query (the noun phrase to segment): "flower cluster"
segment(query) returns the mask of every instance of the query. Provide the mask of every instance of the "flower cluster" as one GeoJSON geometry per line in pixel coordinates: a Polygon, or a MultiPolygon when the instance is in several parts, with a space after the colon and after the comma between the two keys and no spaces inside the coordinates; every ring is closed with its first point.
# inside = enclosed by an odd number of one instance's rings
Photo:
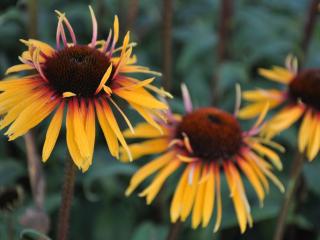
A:
{"type": "Polygon", "coordinates": [[[160,74],[137,64],[137,57],[132,53],[135,43],[130,41],[129,31],[119,45],[119,22],[116,15],[113,26],[105,40],[98,40],[98,26],[93,10],[89,6],[92,22],[92,38],[88,44],[80,44],[72,27],[65,14],[57,11],[58,20],[55,47],[34,39],[20,40],[27,48],[19,58],[22,63],[11,67],[5,73],[9,76],[0,83],[0,129],[7,128],[5,134],[11,141],[23,135],[52,115],[43,145],[42,158],[44,162],[48,160],[58,139],[63,124],[66,124],[66,143],[71,157],[75,165],[84,172],[88,170],[93,161],[97,121],[103,133],[111,155],[127,163],[147,155],[158,155],[134,174],[126,191],[127,197],[148,178],[155,175],[150,184],[139,195],[146,198],[147,204],[151,204],[169,177],[177,172],[181,176],[172,197],[170,215],[172,222],[185,221],[190,215],[192,227],[207,227],[215,211],[216,218],[214,232],[221,226],[223,205],[221,177],[226,178],[241,233],[253,224],[250,206],[243,179],[247,179],[253,188],[262,207],[271,180],[283,193],[284,187],[274,173],[274,169],[282,170],[282,164],[278,152],[284,152],[283,147],[271,139],[275,136],[302,118],[299,133],[298,146],[301,153],[305,153],[309,160],[314,160],[320,149],[320,104],[318,100],[320,93],[320,69],[305,69],[298,72],[296,58],[288,57],[285,68],[259,69],[260,74],[266,78],[286,86],[283,90],[277,89],[259,89],[243,92],[243,98],[251,103],[240,110],[241,92],[238,96],[235,113],[231,114],[215,107],[205,107],[194,109],[186,86],[182,84],[182,95],[186,113],[180,115],[172,112],[164,98],[172,96],[167,92],[152,85],[155,78],[137,79],[132,73],[148,74],[156,76],[160,74]],[[146,121],[134,127],[119,104],[118,99],[123,100],[146,121]],[[258,118],[248,131],[243,130],[237,117],[243,119],[258,118]],[[281,108],[280,112],[267,121],[265,119],[269,109],[281,108]],[[121,116],[129,129],[122,131],[119,126],[117,115],[121,116]],[[125,138],[141,140],[128,145],[125,138]],[[155,97],[151,92],[159,96],[161,100],[155,97]]]}

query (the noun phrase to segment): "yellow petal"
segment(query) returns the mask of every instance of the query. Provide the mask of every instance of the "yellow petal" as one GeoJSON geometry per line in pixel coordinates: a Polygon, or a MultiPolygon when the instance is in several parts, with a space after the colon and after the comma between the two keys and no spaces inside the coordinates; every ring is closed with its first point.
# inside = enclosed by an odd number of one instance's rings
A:
{"type": "Polygon", "coordinates": [[[298,141],[299,152],[304,153],[306,147],[308,142],[309,136],[310,131],[309,130],[312,123],[312,118],[313,120],[312,114],[312,110],[308,110],[303,119],[302,123],[299,130],[298,141]]]}
{"type": "Polygon", "coordinates": [[[139,93],[136,91],[130,91],[122,89],[117,89],[113,91],[116,94],[120,97],[126,100],[130,103],[133,103],[141,106],[144,107],[152,109],[168,109],[168,106],[164,103],[159,101],[154,97],[152,95],[142,94],[141,92],[139,93]]]}
{"type": "Polygon", "coordinates": [[[17,64],[19,65],[15,65],[11,67],[6,70],[5,75],[12,73],[23,71],[29,70],[33,70],[34,68],[34,67],[27,64],[17,64]]]}
{"type": "Polygon", "coordinates": [[[206,227],[209,223],[210,220],[212,216],[215,198],[215,183],[214,174],[214,170],[211,165],[208,171],[208,179],[206,184],[204,200],[204,203],[202,211],[203,211],[202,216],[202,227],[206,227]]]}
{"type": "Polygon", "coordinates": [[[75,98],[73,101],[73,109],[74,107],[73,115],[74,119],[73,117],[74,124],[73,122],[74,130],[74,134],[75,140],[78,146],[80,153],[82,157],[83,161],[81,165],[81,169],[84,165],[87,165],[90,158],[90,152],[88,140],[85,129],[85,117],[80,111],[77,98],[76,100],[75,98]]]}
{"type": "Polygon", "coordinates": [[[81,168],[82,161],[82,157],[78,148],[78,146],[75,141],[74,128],[73,124],[74,124],[73,118],[74,114],[73,113],[74,110],[71,102],[70,104],[69,102],[68,107],[66,119],[66,136],[68,149],[71,157],[75,165],[79,168],[81,168]]]}
{"type": "Polygon", "coordinates": [[[115,44],[118,40],[119,36],[119,22],[118,17],[119,16],[115,15],[114,22],[114,42],[115,44]]]}
{"type": "Polygon", "coordinates": [[[265,126],[262,130],[262,134],[268,138],[271,138],[277,134],[291,126],[294,123],[299,119],[304,112],[304,108],[300,105],[296,105],[296,106],[286,108],[281,111],[276,115],[268,122],[267,122],[265,126]]]}
{"type": "Polygon", "coordinates": [[[181,212],[181,220],[183,221],[187,220],[186,219],[189,215],[192,209],[192,207],[194,202],[197,189],[199,181],[199,177],[201,169],[201,165],[199,164],[194,164],[190,169],[188,179],[188,183],[185,189],[183,199],[183,204],[181,212]]]}
{"type": "Polygon", "coordinates": [[[159,130],[160,133],[162,133],[162,128],[153,118],[152,114],[145,108],[136,104],[130,103],[131,106],[145,119],[148,123],[154,127],[159,130]]]}
{"type": "Polygon", "coordinates": [[[320,119],[318,115],[315,115],[313,118],[313,124],[309,126],[311,134],[309,141],[307,152],[307,156],[310,162],[311,161],[312,161],[318,153],[320,145],[320,119]]]}
{"type": "Polygon", "coordinates": [[[98,102],[99,101],[95,101],[96,110],[99,123],[102,130],[104,134],[105,138],[106,141],[110,151],[111,155],[117,158],[119,157],[119,146],[117,138],[114,132],[111,128],[107,120],[103,110],[101,106],[98,102]]]}
{"type": "Polygon", "coordinates": [[[87,112],[85,115],[86,117],[85,129],[88,140],[89,148],[89,152],[90,156],[86,164],[83,166],[83,170],[85,171],[89,168],[92,163],[94,151],[95,137],[95,113],[93,105],[94,104],[90,101],[89,100],[87,112]]]}
{"type": "Polygon", "coordinates": [[[146,196],[146,200],[148,205],[150,204],[158,193],[164,182],[180,165],[181,163],[178,161],[174,160],[172,161],[160,171],[152,182],[144,191],[139,194],[139,196],[143,197],[146,196]]]}
{"type": "MultiPolygon", "coordinates": [[[[261,109],[263,109],[264,108],[266,103],[265,101],[260,101],[262,102],[257,102],[249,105],[239,110],[237,116],[242,119],[249,119],[257,116],[261,113],[261,109]]],[[[272,104],[270,103],[269,103],[270,105],[272,104]]]]}
{"type": "Polygon", "coordinates": [[[167,135],[168,134],[166,129],[164,127],[163,129],[163,133],[159,132],[160,131],[153,126],[147,123],[141,122],[143,123],[139,123],[134,129],[134,133],[131,132],[130,129],[125,130],[123,133],[124,137],[127,138],[149,138],[166,137],[167,135]]]}
{"type": "Polygon", "coordinates": [[[171,204],[170,210],[170,214],[171,222],[176,222],[179,218],[180,216],[183,203],[183,197],[185,189],[188,183],[189,170],[190,169],[186,168],[183,173],[176,188],[171,204]]]}
{"type": "Polygon", "coordinates": [[[280,158],[275,152],[268,148],[256,142],[250,144],[251,147],[263,156],[267,156],[272,162],[276,167],[277,169],[282,170],[282,163],[280,158]]]}
{"type": "Polygon", "coordinates": [[[241,160],[238,161],[240,167],[244,173],[247,177],[254,189],[259,199],[260,203],[261,207],[262,206],[265,195],[265,193],[260,181],[258,177],[250,165],[245,161],[241,159],[241,160]]]}
{"type": "Polygon", "coordinates": [[[290,72],[287,70],[283,68],[282,69],[278,67],[270,70],[266,69],[259,69],[259,74],[264,77],[277,82],[284,84],[288,84],[293,79],[294,75],[290,72]]]}
{"type": "Polygon", "coordinates": [[[17,118],[12,124],[5,134],[9,136],[10,141],[15,139],[20,136],[21,136],[31,129],[37,125],[50,114],[59,102],[59,99],[51,100],[51,94],[50,94],[46,96],[43,96],[36,101],[32,103],[21,112],[17,118]]]}
{"type": "Polygon", "coordinates": [[[133,176],[130,181],[129,187],[127,189],[125,195],[127,196],[131,194],[137,187],[142,181],[169,163],[173,158],[175,154],[174,152],[170,151],[153,160],[148,163],[138,170],[133,176]]]}
{"type": "Polygon", "coordinates": [[[256,102],[261,101],[268,101],[271,99],[279,100],[283,99],[284,95],[282,91],[277,90],[273,89],[269,90],[262,89],[258,89],[256,90],[252,90],[244,91],[242,94],[243,98],[248,101],[256,102]]]}
{"type": "Polygon", "coordinates": [[[112,72],[112,66],[113,68],[112,64],[110,64],[104,75],[101,80],[99,85],[96,90],[95,94],[97,94],[101,91],[103,87],[106,83],[110,76],[112,72]]]}
{"type": "MultiPolygon", "coordinates": [[[[198,183],[198,186],[195,198],[195,201],[192,214],[192,228],[195,229],[198,227],[202,219],[203,215],[203,212],[205,193],[206,195],[205,191],[207,183],[207,181],[203,181],[198,183]]],[[[207,172],[205,171],[203,171],[202,176],[202,178],[206,178],[207,176],[207,172]]]]}
{"type": "Polygon", "coordinates": [[[131,153],[127,144],[124,138],[116,120],[110,107],[106,102],[102,100],[102,105],[105,115],[106,118],[111,128],[124,149],[125,149],[130,160],[132,160],[132,158],[131,153]]]}
{"type": "Polygon", "coordinates": [[[42,153],[42,161],[46,162],[50,156],[53,149],[57,140],[61,127],[62,123],[64,107],[64,103],[62,103],[57,110],[55,114],[50,123],[47,131],[45,140],[42,153]]]}
{"type": "Polygon", "coordinates": [[[219,167],[216,165],[214,165],[214,173],[216,180],[215,178],[216,183],[215,187],[216,191],[217,205],[217,211],[216,220],[214,228],[214,230],[212,231],[217,232],[219,229],[221,224],[222,216],[222,202],[221,193],[220,178],[219,167]]]}

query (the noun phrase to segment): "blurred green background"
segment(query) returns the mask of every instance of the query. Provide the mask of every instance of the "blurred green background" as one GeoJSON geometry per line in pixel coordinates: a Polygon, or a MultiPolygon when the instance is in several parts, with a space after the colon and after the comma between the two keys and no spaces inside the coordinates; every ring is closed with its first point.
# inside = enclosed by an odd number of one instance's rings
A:
{"type": "MultiPolygon", "coordinates": [[[[195,106],[207,106],[212,104],[213,92],[220,98],[216,105],[231,112],[234,108],[235,90],[235,83],[240,83],[243,90],[273,86],[270,82],[264,80],[257,75],[257,68],[283,64],[286,55],[290,53],[301,57],[305,54],[305,66],[316,67],[320,65],[320,26],[316,25],[307,54],[302,51],[300,46],[310,1],[300,0],[235,0],[230,23],[231,31],[226,40],[227,54],[222,60],[217,57],[219,35],[220,0],[173,0],[172,42],[172,85],[171,92],[177,97],[169,103],[176,112],[182,112],[180,85],[183,81],[188,85],[195,106]],[[212,90],[212,78],[218,79],[217,89],[212,90]]],[[[71,218],[70,239],[83,240],[91,239],[98,240],[112,239],[121,240],[165,240],[170,227],[169,218],[169,205],[172,194],[177,182],[178,174],[171,177],[153,204],[149,206],[135,194],[129,198],[124,197],[124,192],[131,176],[139,166],[149,159],[142,159],[132,164],[122,164],[108,155],[106,146],[100,132],[97,139],[94,163],[86,174],[78,172],[71,218]]],[[[54,45],[57,19],[53,10],[57,9],[66,13],[81,43],[85,44],[90,41],[92,32],[88,4],[92,5],[97,16],[99,27],[99,38],[106,38],[108,30],[112,26],[114,14],[119,14],[122,38],[126,30],[130,30],[134,41],[139,42],[135,50],[141,64],[162,72],[163,52],[162,48],[163,2],[154,0],[133,0],[61,1],[38,1],[37,5],[38,23],[32,25],[37,31],[38,38],[54,45]]],[[[221,240],[250,239],[268,240],[272,238],[279,208],[283,197],[273,185],[263,207],[259,208],[258,202],[253,191],[247,183],[247,192],[255,222],[254,227],[241,236],[227,187],[223,182],[223,219],[221,229],[216,235],[212,233],[214,220],[206,229],[191,230],[189,221],[182,225],[179,239],[192,240],[217,239],[221,240]]],[[[26,154],[23,138],[10,143],[1,134],[0,139],[0,183],[1,189],[18,186],[22,186],[24,193],[24,199],[11,214],[0,212],[0,239],[8,239],[8,231],[14,234],[13,239],[19,239],[20,232],[26,227],[21,225],[21,218],[33,204],[28,176],[26,154]]],[[[320,158],[313,162],[305,164],[303,177],[296,196],[294,210],[289,215],[289,224],[285,239],[293,240],[297,239],[320,240],[320,188],[319,184],[320,158]]],[[[0,0],[0,75],[3,76],[7,67],[18,63],[18,56],[24,48],[19,39],[28,37],[28,1],[0,0]]],[[[51,222],[48,235],[54,239],[59,206],[66,149],[64,134],[60,134],[60,139],[48,163],[43,166],[46,182],[45,209],[49,215],[51,222]]],[[[296,129],[292,128],[276,138],[287,148],[287,153],[282,155],[284,171],[277,174],[286,185],[296,143],[296,129]]],[[[33,131],[40,153],[45,134],[47,122],[33,131]]],[[[141,120],[132,110],[126,110],[135,123],[141,120]]],[[[156,79],[156,84],[161,85],[161,79],[156,79]]],[[[248,123],[243,125],[244,130],[249,127],[248,123]]]]}

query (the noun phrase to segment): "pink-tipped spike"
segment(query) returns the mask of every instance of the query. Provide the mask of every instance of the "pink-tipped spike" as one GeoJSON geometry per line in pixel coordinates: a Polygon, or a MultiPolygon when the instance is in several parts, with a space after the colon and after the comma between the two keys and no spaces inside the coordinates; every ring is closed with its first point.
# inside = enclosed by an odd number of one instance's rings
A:
{"type": "Polygon", "coordinates": [[[65,33],[64,28],[62,23],[61,26],[61,36],[63,41],[64,47],[68,47],[68,45],[65,33]]]}
{"type": "Polygon", "coordinates": [[[237,116],[238,113],[241,105],[241,88],[239,84],[236,84],[235,89],[236,87],[236,99],[235,103],[234,116],[237,116]]]}
{"type": "Polygon", "coordinates": [[[56,35],[56,48],[59,49],[60,49],[60,39],[62,24],[62,19],[63,18],[59,17],[57,28],[56,35]]]}
{"type": "Polygon", "coordinates": [[[181,88],[183,100],[185,109],[187,113],[189,113],[193,111],[193,107],[191,99],[187,86],[183,83],[182,85],[181,83],[181,88]]]}
{"type": "Polygon", "coordinates": [[[76,36],[72,27],[70,23],[64,15],[63,20],[68,30],[73,43],[75,46],[77,43],[76,36]]]}
{"type": "Polygon", "coordinates": [[[89,4],[89,8],[92,20],[92,26],[93,30],[91,43],[90,45],[91,47],[95,47],[96,45],[98,30],[98,27],[96,18],[93,10],[91,6],[89,4]]]}
{"type": "Polygon", "coordinates": [[[104,53],[106,53],[109,48],[110,43],[112,34],[112,30],[110,28],[109,32],[106,42],[104,44],[102,51],[104,53]]]}

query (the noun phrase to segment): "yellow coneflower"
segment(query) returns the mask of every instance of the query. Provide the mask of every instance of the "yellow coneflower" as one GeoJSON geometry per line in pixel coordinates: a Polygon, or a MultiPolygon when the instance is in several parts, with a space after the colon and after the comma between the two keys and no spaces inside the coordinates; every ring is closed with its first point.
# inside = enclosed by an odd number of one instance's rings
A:
{"type": "MultiPolygon", "coordinates": [[[[193,110],[190,98],[185,86],[183,86],[183,93],[186,113],[183,117],[169,112],[168,117],[168,122],[161,124],[163,135],[147,124],[141,123],[135,127],[135,136],[128,131],[123,132],[126,138],[147,138],[142,142],[129,145],[133,158],[136,159],[142,156],[152,154],[161,154],[159,157],[146,164],[134,174],[125,195],[130,195],[144,180],[153,174],[157,173],[151,184],[140,193],[140,197],[146,197],[147,205],[152,202],[168,177],[182,167],[183,171],[173,197],[170,211],[171,221],[175,223],[178,219],[185,221],[189,215],[192,215],[192,227],[197,228],[201,223],[204,228],[208,225],[215,208],[216,214],[215,232],[219,229],[222,217],[222,202],[220,180],[220,176],[224,172],[228,183],[240,229],[242,233],[246,230],[247,225],[251,226],[253,221],[250,211],[250,206],[245,191],[245,187],[242,180],[242,173],[246,176],[253,187],[261,204],[269,188],[268,177],[283,191],[283,186],[272,172],[273,164],[278,170],[282,167],[279,155],[267,146],[282,147],[274,143],[255,136],[259,130],[268,108],[267,104],[254,126],[247,132],[243,132],[235,116],[216,108],[210,107],[193,110]],[[269,161],[265,160],[262,156],[266,157],[269,161]]],[[[121,157],[124,161],[129,160],[125,157],[121,157]]]]}
{"type": "Polygon", "coordinates": [[[43,42],[33,39],[21,40],[28,48],[19,58],[22,63],[9,68],[5,74],[9,74],[27,71],[29,74],[19,77],[12,76],[0,82],[0,113],[3,117],[0,123],[0,129],[9,127],[5,133],[11,141],[23,135],[29,130],[37,125],[52,113],[55,112],[49,125],[44,144],[42,156],[43,161],[47,161],[57,140],[63,120],[64,112],[66,108],[66,136],[68,149],[74,162],[82,171],[86,171],[92,162],[95,138],[95,114],[96,114],[112,156],[119,157],[119,142],[127,151],[130,156],[126,142],[120,130],[112,109],[113,108],[120,112],[127,124],[132,128],[130,122],[115,101],[115,96],[123,99],[147,121],[157,128],[157,123],[153,120],[152,115],[162,115],[167,106],[152,96],[147,89],[162,95],[169,95],[165,92],[151,85],[154,78],[150,78],[142,81],[126,75],[130,73],[141,73],[158,74],[145,67],[136,65],[136,58],[132,53],[133,44],[129,39],[129,31],[125,37],[121,47],[116,48],[119,36],[119,24],[117,15],[114,20],[113,32],[110,28],[107,40],[97,40],[97,22],[93,10],[89,7],[92,19],[93,31],[91,42],[85,46],[78,43],[74,32],[64,13],[57,12],[58,16],[58,22],[56,36],[56,49],[43,42]],[[73,41],[67,42],[67,32],[73,41]]]}
{"type": "Polygon", "coordinates": [[[288,128],[300,119],[303,119],[299,130],[298,141],[298,145],[300,153],[306,153],[307,157],[310,161],[314,159],[319,151],[320,143],[320,97],[320,69],[307,69],[297,72],[297,60],[289,56],[286,62],[287,67],[274,67],[270,70],[266,69],[260,69],[259,73],[266,78],[286,86],[281,89],[264,89],[252,90],[244,92],[243,97],[251,103],[240,111],[238,115],[242,118],[250,118],[259,114],[262,105],[269,101],[271,108],[279,107],[283,108],[273,116],[266,124],[262,131],[266,137],[270,138],[288,128]]]}

